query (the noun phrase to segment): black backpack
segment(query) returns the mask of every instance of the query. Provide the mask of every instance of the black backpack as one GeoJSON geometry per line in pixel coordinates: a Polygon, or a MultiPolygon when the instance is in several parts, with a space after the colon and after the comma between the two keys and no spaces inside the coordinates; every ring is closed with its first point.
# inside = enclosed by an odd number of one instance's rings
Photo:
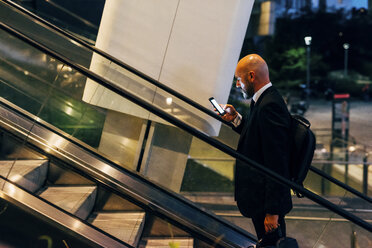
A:
{"type": "MultiPolygon", "coordinates": [[[[310,122],[305,118],[301,116],[297,115],[292,115],[291,126],[291,147],[290,172],[290,177],[292,181],[302,186],[307,174],[313,158],[315,149],[316,141],[315,135],[310,129],[310,122]]],[[[301,198],[304,196],[299,193],[295,191],[296,195],[301,198]]]]}

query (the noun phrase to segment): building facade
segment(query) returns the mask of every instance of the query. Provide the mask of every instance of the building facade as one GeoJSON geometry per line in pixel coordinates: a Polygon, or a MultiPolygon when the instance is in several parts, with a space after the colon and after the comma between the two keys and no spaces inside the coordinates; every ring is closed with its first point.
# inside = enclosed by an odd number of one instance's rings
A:
{"type": "Polygon", "coordinates": [[[361,8],[372,9],[372,0],[257,0],[255,2],[251,16],[250,23],[247,32],[247,37],[260,36],[273,35],[275,30],[275,19],[281,16],[286,15],[296,16],[307,10],[316,11],[320,10],[329,12],[333,12],[342,9],[348,11],[354,8],[358,9],[361,8]]]}

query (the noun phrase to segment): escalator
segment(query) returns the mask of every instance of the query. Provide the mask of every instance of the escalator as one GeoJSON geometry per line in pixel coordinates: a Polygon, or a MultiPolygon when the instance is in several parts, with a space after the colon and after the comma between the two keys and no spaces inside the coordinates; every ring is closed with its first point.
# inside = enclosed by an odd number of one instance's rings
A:
{"type": "MultiPolygon", "coordinates": [[[[182,247],[210,247],[215,245],[223,247],[236,247],[247,246],[254,241],[254,237],[240,228],[232,227],[225,221],[195,206],[190,202],[146,180],[137,173],[116,165],[90,146],[97,146],[105,110],[82,103],[79,88],[74,87],[87,78],[54,58],[33,48],[9,35],[1,33],[1,45],[5,47],[1,62],[1,93],[2,97],[1,156],[1,177],[6,183],[2,185],[3,199],[10,205],[48,220],[69,233],[76,231],[77,235],[97,246],[110,247],[163,247],[171,242],[178,243],[182,247]],[[66,132],[64,132],[49,124],[51,123],[66,132]],[[73,80],[74,84],[68,84],[73,80]]],[[[13,222],[17,225],[23,222],[13,222]]],[[[4,229],[11,225],[7,224],[4,229]]]]}
{"type": "MultiPolygon", "coordinates": [[[[73,230],[98,247],[163,247],[171,242],[177,243],[182,247],[210,247],[219,236],[210,236],[214,231],[225,236],[222,240],[234,236],[233,244],[225,244],[221,243],[222,247],[237,247],[249,244],[254,239],[241,230],[235,230],[227,224],[200,210],[184,199],[175,196],[148,182],[139,175],[123,171],[93,152],[89,151],[89,147],[75,140],[71,140],[66,133],[57,133],[55,128],[46,123],[35,123],[36,117],[29,114],[4,99],[1,99],[1,171],[2,207],[7,202],[14,208],[20,208],[27,212],[40,215],[49,222],[55,221],[69,231],[73,230]],[[195,223],[190,226],[187,220],[189,218],[195,223]]],[[[23,220],[8,222],[7,228],[13,224],[13,230],[23,220]]],[[[6,218],[7,209],[0,217],[6,218]]]]}
{"type": "MultiPolygon", "coordinates": [[[[67,63],[31,47],[4,33],[1,44],[11,48],[12,53],[2,61],[1,87],[3,112],[2,113],[2,167],[8,169],[1,174],[4,180],[10,180],[32,196],[35,201],[44,202],[55,211],[76,221],[76,236],[83,237],[99,246],[115,247],[113,244],[106,245],[84,233],[80,225],[100,233],[111,242],[127,247],[163,247],[171,241],[186,245],[179,247],[244,247],[255,241],[252,235],[186,200],[186,199],[145,179],[140,174],[126,169],[119,163],[115,163],[91,147],[97,147],[100,138],[96,138],[102,127],[106,110],[86,104],[82,102],[80,88],[75,86],[86,82],[87,76],[67,63]],[[60,199],[57,195],[73,198],[77,201],[60,199]],[[29,178],[38,178],[39,183],[30,182],[29,178]],[[109,226],[103,224],[109,222],[109,226]]],[[[36,32],[22,21],[17,20],[18,26],[38,38],[79,65],[89,67],[89,62],[93,52],[70,42],[70,46],[59,46],[62,41],[54,42],[54,38],[40,31],[36,32]]],[[[190,111],[181,111],[188,114],[187,118],[175,115],[191,126],[198,126],[203,120],[194,117],[205,115],[203,111],[190,111]]],[[[21,204],[23,197],[11,199],[10,189],[6,198],[7,204],[21,204]]],[[[43,218],[48,218],[49,222],[56,218],[43,212],[43,218]]],[[[160,101],[151,104],[164,109],[160,101]]],[[[158,91],[163,100],[167,95],[158,91]]],[[[66,38],[56,37],[67,44],[66,38]]],[[[195,133],[190,128],[186,128],[195,137],[195,133]]],[[[179,103],[177,108],[181,108],[183,104],[179,103]]],[[[10,186],[3,185],[3,190],[10,186]]]]}

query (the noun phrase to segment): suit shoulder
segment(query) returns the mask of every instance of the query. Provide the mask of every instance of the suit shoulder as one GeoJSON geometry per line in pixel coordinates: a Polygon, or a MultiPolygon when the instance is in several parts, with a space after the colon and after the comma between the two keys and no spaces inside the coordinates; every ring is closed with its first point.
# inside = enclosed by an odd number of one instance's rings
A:
{"type": "Polygon", "coordinates": [[[286,106],[285,102],[283,98],[279,92],[275,87],[271,87],[267,90],[267,94],[264,95],[262,101],[262,106],[273,104],[278,104],[282,106],[286,106]]]}

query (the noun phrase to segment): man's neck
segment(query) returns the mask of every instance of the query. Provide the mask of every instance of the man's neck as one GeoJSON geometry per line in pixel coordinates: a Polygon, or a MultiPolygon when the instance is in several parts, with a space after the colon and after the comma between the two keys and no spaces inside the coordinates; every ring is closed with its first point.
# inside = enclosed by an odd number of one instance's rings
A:
{"type": "Polygon", "coordinates": [[[271,82],[269,82],[265,84],[260,87],[253,96],[252,98],[254,102],[257,102],[262,93],[268,88],[272,86],[271,82]]]}

